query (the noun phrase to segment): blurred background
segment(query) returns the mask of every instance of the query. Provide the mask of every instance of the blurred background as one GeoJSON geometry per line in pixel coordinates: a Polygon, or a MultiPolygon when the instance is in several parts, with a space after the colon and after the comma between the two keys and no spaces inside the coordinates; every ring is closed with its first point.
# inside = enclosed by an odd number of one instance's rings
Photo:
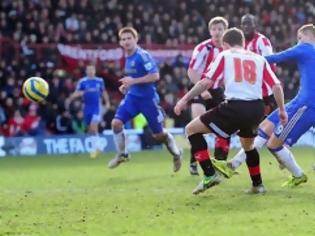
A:
{"type": "MultiPolygon", "coordinates": [[[[178,98],[186,92],[190,85],[186,72],[192,49],[199,42],[208,38],[207,24],[210,18],[219,15],[226,17],[231,27],[240,25],[240,17],[247,13],[256,14],[258,21],[259,31],[269,37],[275,51],[285,49],[296,43],[296,31],[302,24],[315,22],[315,1],[277,0],[162,0],[103,0],[2,0],[0,6],[0,136],[12,137],[16,136],[52,134],[74,134],[83,133],[84,129],[73,129],[73,122],[82,122],[81,100],[74,101],[69,112],[65,110],[64,103],[69,94],[74,91],[78,79],[84,75],[85,65],[88,61],[97,61],[97,75],[103,78],[110,96],[111,108],[104,112],[104,117],[100,130],[109,129],[116,108],[122,97],[118,90],[118,79],[122,77],[123,54],[118,45],[117,31],[124,26],[133,26],[140,32],[140,45],[152,52],[159,64],[161,78],[157,85],[163,107],[168,117],[167,127],[182,127],[191,119],[189,110],[180,117],[174,116],[172,109],[178,98]],[[50,94],[45,105],[32,104],[24,98],[21,92],[21,86],[24,80],[31,76],[39,76],[44,78],[50,83],[50,94]],[[59,126],[62,121],[62,130],[59,126]]],[[[283,83],[286,99],[290,99],[296,94],[299,81],[299,76],[294,65],[284,64],[277,67],[277,74],[283,83]]],[[[134,128],[132,122],[129,127],[134,128]]]]}

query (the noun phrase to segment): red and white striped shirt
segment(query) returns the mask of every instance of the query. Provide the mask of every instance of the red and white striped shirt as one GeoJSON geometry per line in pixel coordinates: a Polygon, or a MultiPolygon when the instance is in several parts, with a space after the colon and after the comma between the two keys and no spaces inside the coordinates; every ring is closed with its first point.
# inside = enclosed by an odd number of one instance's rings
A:
{"type": "MultiPolygon", "coordinates": [[[[273,54],[273,49],[271,45],[270,40],[264,35],[260,33],[256,32],[251,40],[245,40],[245,49],[246,49],[262,56],[267,56],[273,54]]],[[[266,96],[272,95],[272,89],[269,87],[264,85],[263,90],[263,94],[264,98],[266,96]]],[[[274,72],[276,69],[275,65],[272,65],[271,67],[274,72]]]]}
{"type": "Polygon", "coordinates": [[[214,61],[206,75],[206,77],[214,82],[213,87],[214,88],[218,87],[222,82],[226,88],[224,93],[227,100],[233,100],[233,99],[250,101],[251,100],[262,99],[263,91],[262,93],[263,84],[269,88],[276,84],[280,84],[280,81],[279,81],[267,62],[264,57],[244,49],[231,48],[231,49],[221,52],[214,61]]]}
{"type": "Polygon", "coordinates": [[[211,39],[209,39],[200,43],[194,48],[193,52],[192,57],[189,64],[189,68],[196,71],[200,74],[200,76],[207,71],[207,69],[211,63],[212,62],[213,62],[216,57],[223,49],[220,47],[216,47],[213,43],[211,39]]]}

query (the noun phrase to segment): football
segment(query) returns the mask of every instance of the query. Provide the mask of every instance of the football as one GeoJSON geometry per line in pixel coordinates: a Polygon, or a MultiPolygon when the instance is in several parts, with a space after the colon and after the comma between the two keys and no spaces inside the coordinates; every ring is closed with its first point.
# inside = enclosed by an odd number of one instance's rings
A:
{"type": "Polygon", "coordinates": [[[22,87],[22,91],[25,97],[31,101],[36,102],[40,102],[44,100],[45,100],[49,93],[49,86],[47,82],[42,78],[38,77],[30,77],[24,82],[22,87]]]}

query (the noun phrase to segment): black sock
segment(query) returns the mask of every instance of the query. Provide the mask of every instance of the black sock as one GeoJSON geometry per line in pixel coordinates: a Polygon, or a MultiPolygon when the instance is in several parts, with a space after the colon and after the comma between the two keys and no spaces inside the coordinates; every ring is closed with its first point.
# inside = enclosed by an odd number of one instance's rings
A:
{"type": "Polygon", "coordinates": [[[250,151],[245,151],[246,155],[246,161],[253,186],[257,186],[261,184],[262,184],[262,180],[260,171],[259,158],[259,154],[256,148],[250,151]]]}
{"type": "Polygon", "coordinates": [[[191,151],[196,160],[198,161],[200,165],[203,170],[205,176],[213,176],[215,173],[214,166],[213,168],[212,164],[210,160],[210,157],[208,153],[208,149],[207,144],[202,134],[201,133],[197,133],[190,136],[188,138],[191,145],[191,151]]]}

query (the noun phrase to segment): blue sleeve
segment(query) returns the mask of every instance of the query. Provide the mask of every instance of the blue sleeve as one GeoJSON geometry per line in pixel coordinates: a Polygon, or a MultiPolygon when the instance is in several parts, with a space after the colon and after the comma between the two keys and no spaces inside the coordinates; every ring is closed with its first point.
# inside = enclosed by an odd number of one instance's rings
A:
{"type": "Polygon", "coordinates": [[[101,77],[101,91],[102,93],[105,89],[105,83],[103,79],[101,77]]]}
{"type": "Polygon", "coordinates": [[[277,63],[285,61],[292,60],[297,61],[295,60],[300,60],[308,49],[308,45],[304,43],[304,44],[302,43],[281,52],[270,55],[265,57],[267,61],[271,64],[273,63],[277,63]]]}
{"type": "Polygon", "coordinates": [[[84,91],[84,84],[82,80],[79,80],[78,84],[76,86],[76,91],[84,91]]]}
{"type": "Polygon", "coordinates": [[[158,68],[156,63],[155,61],[149,53],[143,53],[140,58],[141,58],[141,63],[143,66],[145,71],[149,74],[157,73],[158,72],[158,68]]]}

